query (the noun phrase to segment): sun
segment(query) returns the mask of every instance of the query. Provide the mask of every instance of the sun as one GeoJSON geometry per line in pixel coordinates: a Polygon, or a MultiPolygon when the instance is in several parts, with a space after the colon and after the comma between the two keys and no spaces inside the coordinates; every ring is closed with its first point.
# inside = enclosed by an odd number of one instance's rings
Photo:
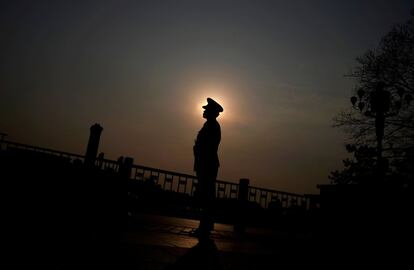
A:
{"type": "Polygon", "coordinates": [[[190,102],[193,104],[191,111],[191,114],[197,119],[201,121],[204,119],[202,117],[204,110],[203,106],[207,105],[207,98],[213,99],[223,107],[223,112],[220,113],[217,119],[219,121],[230,122],[234,120],[233,118],[237,115],[234,111],[234,106],[232,105],[236,103],[235,99],[238,97],[234,89],[230,84],[206,82],[208,83],[195,84],[188,90],[192,93],[190,102]]]}

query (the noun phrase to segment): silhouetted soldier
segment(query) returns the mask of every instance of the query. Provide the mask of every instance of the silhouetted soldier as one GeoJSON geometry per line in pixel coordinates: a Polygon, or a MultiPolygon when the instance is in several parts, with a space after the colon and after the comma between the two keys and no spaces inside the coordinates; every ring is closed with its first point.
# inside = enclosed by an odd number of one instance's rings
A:
{"type": "Polygon", "coordinates": [[[198,184],[195,196],[199,201],[201,209],[201,216],[198,231],[199,239],[208,239],[210,233],[214,226],[211,210],[215,195],[215,183],[219,166],[219,161],[217,152],[221,138],[221,131],[220,126],[216,119],[223,110],[222,106],[210,98],[207,98],[208,105],[203,106],[204,110],[203,117],[207,120],[198,134],[193,148],[194,154],[194,171],[196,172],[198,179],[198,184]]]}

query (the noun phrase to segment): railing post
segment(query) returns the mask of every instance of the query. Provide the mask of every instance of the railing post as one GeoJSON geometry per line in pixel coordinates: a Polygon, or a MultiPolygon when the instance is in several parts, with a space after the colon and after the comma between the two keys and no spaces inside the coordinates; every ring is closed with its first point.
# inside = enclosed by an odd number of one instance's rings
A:
{"type": "Polygon", "coordinates": [[[119,165],[119,174],[121,179],[124,180],[129,180],[131,176],[132,169],[133,163],[133,158],[129,157],[125,157],[121,163],[119,165]]]}
{"type": "Polygon", "coordinates": [[[234,227],[234,231],[239,233],[243,233],[245,232],[246,222],[246,216],[244,216],[248,213],[246,212],[247,208],[248,200],[249,179],[245,178],[243,178],[239,180],[238,202],[238,208],[236,211],[236,221],[234,227]]]}
{"type": "Polygon", "coordinates": [[[89,167],[93,167],[98,152],[100,137],[103,129],[99,124],[95,124],[90,127],[90,134],[86,152],[85,157],[85,166],[89,167]]]}

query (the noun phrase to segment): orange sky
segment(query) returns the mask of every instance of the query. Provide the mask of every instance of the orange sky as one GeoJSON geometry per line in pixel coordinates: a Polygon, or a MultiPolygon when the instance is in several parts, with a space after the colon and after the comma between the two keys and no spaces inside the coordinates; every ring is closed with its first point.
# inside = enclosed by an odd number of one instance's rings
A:
{"type": "Polygon", "coordinates": [[[345,156],[345,135],[331,127],[334,115],[348,105],[354,82],[344,76],[356,63],[354,59],[375,46],[393,24],[405,21],[413,4],[409,1],[382,2],[375,6],[368,1],[347,1],[339,4],[328,1],[203,1],[87,1],[79,2],[41,1],[11,1],[0,9],[2,41],[0,45],[0,132],[8,133],[10,140],[77,153],[85,153],[90,125],[99,122],[103,127],[101,147],[107,158],[115,159],[122,155],[134,157],[135,163],[192,174],[192,148],[195,137],[203,123],[201,106],[209,96],[223,103],[224,113],[219,119],[222,130],[222,140],[219,150],[220,162],[219,179],[236,182],[240,178],[251,178],[251,185],[299,193],[318,193],[316,185],[327,183],[329,172],[340,167],[345,156]]]}

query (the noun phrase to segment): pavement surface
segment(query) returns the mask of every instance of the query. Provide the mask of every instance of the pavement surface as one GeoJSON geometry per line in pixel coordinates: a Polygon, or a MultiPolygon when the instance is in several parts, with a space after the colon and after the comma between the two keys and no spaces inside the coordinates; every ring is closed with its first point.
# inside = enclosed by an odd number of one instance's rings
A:
{"type": "Polygon", "coordinates": [[[216,224],[210,240],[207,244],[200,244],[194,233],[198,225],[198,220],[161,216],[140,214],[135,216],[128,230],[122,234],[121,241],[126,262],[129,268],[134,269],[260,269],[268,266],[282,264],[295,265],[295,261],[300,262],[295,254],[304,254],[309,247],[310,235],[293,235],[283,232],[269,230],[248,228],[243,236],[232,231],[234,226],[223,224],[216,224]]]}

